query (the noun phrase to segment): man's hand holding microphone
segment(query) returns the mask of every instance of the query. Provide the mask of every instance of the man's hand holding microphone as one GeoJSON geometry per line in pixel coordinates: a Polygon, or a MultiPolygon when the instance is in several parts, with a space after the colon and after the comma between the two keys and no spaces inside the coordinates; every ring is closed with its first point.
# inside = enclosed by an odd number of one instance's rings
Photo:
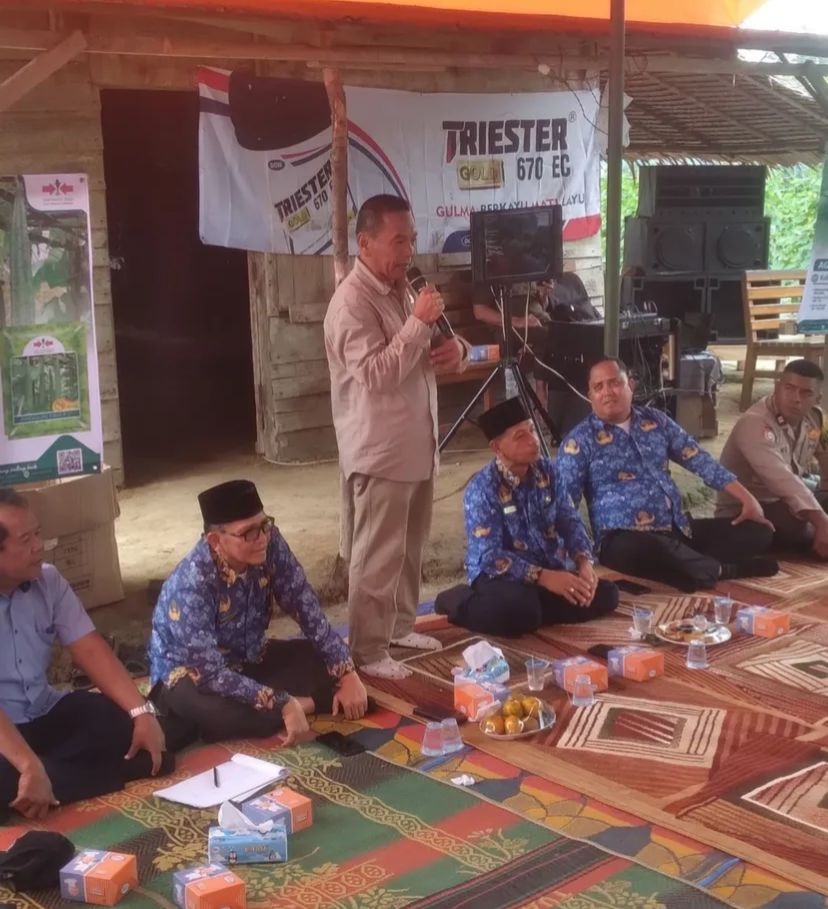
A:
{"type": "Polygon", "coordinates": [[[411,268],[408,275],[412,288],[417,294],[413,309],[413,315],[425,324],[431,326],[437,324],[445,339],[440,344],[433,346],[430,352],[430,362],[437,374],[452,373],[458,370],[463,359],[465,351],[464,346],[456,336],[444,314],[445,308],[442,295],[437,288],[427,282],[418,269],[411,268]]]}

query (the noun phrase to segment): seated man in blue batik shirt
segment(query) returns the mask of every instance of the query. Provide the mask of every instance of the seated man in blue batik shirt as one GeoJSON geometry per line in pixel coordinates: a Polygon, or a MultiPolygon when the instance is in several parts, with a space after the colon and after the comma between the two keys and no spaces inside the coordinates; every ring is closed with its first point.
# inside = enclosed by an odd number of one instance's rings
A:
{"type": "Polygon", "coordinates": [[[558,494],[570,498],[577,506],[585,496],[601,563],[617,571],[666,583],[687,592],[713,587],[719,579],[774,575],[779,568],[774,560],[763,556],[771,545],[773,531],[758,501],[684,430],[659,409],[632,406],[633,384],[624,363],[609,357],[592,366],[589,376],[589,397],[594,412],[577,426],[562,443],[557,460],[558,494]],[[679,491],[670,474],[671,460],[700,477],[710,488],[727,491],[739,504],[739,514],[733,519],[692,519],[683,513],[679,491]]]}
{"type": "Polygon", "coordinates": [[[340,712],[348,719],[361,719],[367,708],[367,693],[357,674],[348,647],[330,625],[302,569],[271,518],[265,515],[256,487],[250,481],[234,480],[208,489],[198,496],[206,533],[194,548],[179,564],[164,584],[154,611],[149,651],[153,699],[164,717],[169,746],[173,750],[198,737],[210,742],[233,738],[269,736],[284,727],[287,745],[308,729],[307,714],[340,712]],[[266,630],[276,607],[297,621],[306,640],[279,641],[266,639],[266,630]]]}
{"type": "Polygon", "coordinates": [[[619,601],[616,585],[596,578],[593,568],[592,545],[581,520],[569,499],[556,496],[553,461],[540,457],[540,447],[535,428],[519,398],[512,398],[486,411],[478,421],[496,458],[472,478],[464,496],[465,527],[467,542],[466,565],[469,583],[441,593],[436,600],[436,612],[448,615],[450,622],[483,634],[518,636],[548,624],[583,622],[614,611],[619,601]],[[576,564],[575,573],[567,568],[567,555],[576,564]]]}
{"type": "Polygon", "coordinates": [[[54,566],[43,563],[43,545],[38,520],[23,496],[10,488],[0,489],[0,817],[10,808],[31,819],[43,818],[51,807],[121,790],[126,782],[173,769],[173,756],[164,755],[164,737],[151,704],[147,703],[104,639],[98,634],[80,601],[54,566]],[[101,691],[60,691],[48,685],[47,674],[56,642],[66,648],[75,663],[101,691]]]}

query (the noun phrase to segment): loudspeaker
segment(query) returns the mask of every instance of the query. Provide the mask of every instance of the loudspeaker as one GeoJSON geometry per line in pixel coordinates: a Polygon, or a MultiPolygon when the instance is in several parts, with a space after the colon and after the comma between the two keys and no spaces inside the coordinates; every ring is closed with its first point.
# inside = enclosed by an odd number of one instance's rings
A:
{"type": "Polygon", "coordinates": [[[710,276],[707,283],[707,296],[705,307],[710,314],[712,327],[716,333],[718,343],[743,343],[745,339],[745,328],[741,277],[737,278],[730,276],[710,276]]]}
{"type": "Polygon", "coordinates": [[[682,222],[657,218],[627,218],[625,230],[624,267],[634,266],[642,269],[648,274],[667,274],[676,272],[695,273],[704,272],[705,238],[705,226],[703,222],[682,222]]]}
{"type": "Polygon", "coordinates": [[[704,259],[706,272],[741,271],[755,269],[764,269],[768,268],[770,219],[763,218],[750,220],[736,220],[708,221],[707,227],[704,259]]]}
{"type": "Polygon", "coordinates": [[[656,165],[640,167],[638,216],[703,218],[758,219],[764,215],[765,167],[748,165],[656,165]]]}

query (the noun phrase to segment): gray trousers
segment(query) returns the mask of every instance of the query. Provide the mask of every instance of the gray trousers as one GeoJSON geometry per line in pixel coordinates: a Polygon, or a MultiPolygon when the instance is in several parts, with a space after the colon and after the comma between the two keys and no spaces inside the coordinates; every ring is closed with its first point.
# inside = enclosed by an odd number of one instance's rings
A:
{"type": "Polygon", "coordinates": [[[357,666],[381,660],[387,655],[391,640],[403,637],[414,629],[419,593],[423,553],[430,531],[433,494],[433,479],[420,482],[400,482],[354,473],[347,482],[348,500],[352,508],[353,526],[350,544],[349,591],[349,645],[357,666]]]}

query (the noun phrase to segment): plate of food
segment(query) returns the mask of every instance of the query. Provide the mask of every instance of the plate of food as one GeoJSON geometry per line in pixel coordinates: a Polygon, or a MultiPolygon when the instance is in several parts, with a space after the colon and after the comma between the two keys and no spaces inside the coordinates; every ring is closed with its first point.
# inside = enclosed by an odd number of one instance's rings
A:
{"type": "Polygon", "coordinates": [[[726,625],[716,624],[707,621],[703,624],[692,617],[688,617],[659,624],[655,629],[655,633],[660,639],[674,644],[687,645],[694,642],[701,642],[707,645],[714,645],[724,643],[732,637],[731,629],[726,625]]]}
{"type": "Polygon", "coordinates": [[[480,728],[488,737],[506,741],[526,738],[553,726],[556,720],[555,709],[532,693],[512,693],[504,703],[495,705],[480,720],[480,728]]]}

